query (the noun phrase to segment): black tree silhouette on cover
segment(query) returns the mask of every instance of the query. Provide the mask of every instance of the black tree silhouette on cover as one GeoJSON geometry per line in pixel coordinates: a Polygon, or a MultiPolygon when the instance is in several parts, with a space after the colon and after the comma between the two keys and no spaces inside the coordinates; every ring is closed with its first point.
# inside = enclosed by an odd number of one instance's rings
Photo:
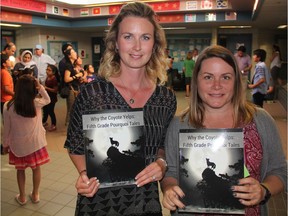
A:
{"type": "MultiPolygon", "coordinates": [[[[117,145],[116,146],[111,144],[111,145],[107,151],[107,158],[103,161],[102,165],[106,167],[109,171],[110,179],[111,177],[112,182],[125,181],[133,179],[144,167],[145,165],[145,160],[143,150],[145,140],[143,135],[140,138],[133,142],[131,142],[131,145],[135,145],[137,147],[135,151],[131,151],[130,149],[124,150],[120,152],[117,145]]],[[[120,142],[119,145],[121,145],[120,142]]]]}
{"type": "MultiPolygon", "coordinates": [[[[217,176],[214,170],[217,164],[209,160],[209,158],[205,158],[207,167],[203,170],[202,175],[202,179],[196,183],[196,189],[201,193],[205,209],[206,208],[233,209],[240,209],[244,206],[233,196],[233,192],[230,189],[232,185],[236,185],[239,179],[244,177],[243,169],[243,159],[238,160],[235,164],[229,165],[227,166],[231,169],[233,169],[233,175],[229,175],[226,173],[221,173],[217,176]]],[[[190,160],[181,155],[179,163],[180,163],[180,175],[181,175],[187,178],[189,177],[189,171],[182,166],[190,160]]]]}
{"type": "Polygon", "coordinates": [[[228,166],[230,169],[234,169],[234,174],[230,176],[227,173],[223,174],[216,175],[214,169],[207,165],[207,166],[202,173],[202,180],[198,181],[196,187],[201,192],[203,199],[205,208],[232,208],[230,209],[237,208],[241,208],[242,204],[233,196],[233,192],[230,190],[231,186],[237,184],[238,179],[243,178],[244,173],[243,172],[243,159],[239,159],[237,163],[228,166]]]}

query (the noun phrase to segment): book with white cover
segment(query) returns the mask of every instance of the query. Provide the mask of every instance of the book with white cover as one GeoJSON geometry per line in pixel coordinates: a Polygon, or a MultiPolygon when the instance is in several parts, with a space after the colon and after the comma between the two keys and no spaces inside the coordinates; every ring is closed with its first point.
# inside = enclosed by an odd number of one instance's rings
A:
{"type": "Polygon", "coordinates": [[[179,157],[180,163],[179,180],[179,184],[185,195],[182,201],[186,205],[185,209],[178,209],[179,212],[207,213],[220,214],[244,214],[244,206],[240,203],[238,199],[233,196],[233,192],[230,187],[237,184],[238,180],[244,177],[243,129],[185,129],[179,131],[179,157]]]}
{"type": "Polygon", "coordinates": [[[85,150],[87,174],[89,178],[96,177],[100,180],[100,188],[111,187],[126,185],[130,185],[135,183],[135,176],[145,167],[144,148],[145,144],[143,110],[141,109],[131,109],[127,110],[108,110],[89,113],[82,116],[83,124],[83,129],[85,136],[85,150]]]}

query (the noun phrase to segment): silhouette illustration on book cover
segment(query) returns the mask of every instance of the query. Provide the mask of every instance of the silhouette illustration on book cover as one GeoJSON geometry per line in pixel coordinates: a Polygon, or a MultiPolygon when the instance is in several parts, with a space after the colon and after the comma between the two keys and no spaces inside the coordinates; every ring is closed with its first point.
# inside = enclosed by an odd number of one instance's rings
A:
{"type": "MultiPolygon", "coordinates": [[[[230,169],[235,171],[233,175],[229,175],[226,173],[220,173],[217,175],[214,170],[216,167],[216,163],[212,162],[209,158],[206,158],[206,163],[207,167],[201,172],[202,179],[197,182],[195,190],[198,192],[190,195],[195,197],[196,194],[200,194],[197,201],[193,204],[198,205],[203,203],[203,208],[202,210],[206,208],[210,210],[214,208],[217,212],[224,209],[234,209],[243,208],[243,205],[233,196],[233,192],[230,189],[232,185],[236,185],[239,178],[243,177],[243,159],[238,160],[238,162],[229,166],[230,169]]],[[[190,160],[182,155],[180,161],[181,166],[180,171],[180,179],[187,178],[189,177],[189,173],[187,169],[183,165],[190,160]]],[[[186,195],[183,201],[188,201],[190,196],[186,195]]]]}
{"type": "Polygon", "coordinates": [[[143,156],[143,147],[145,139],[143,135],[139,137],[139,138],[127,145],[121,143],[112,137],[109,137],[109,146],[106,152],[106,157],[102,161],[95,157],[95,152],[93,149],[94,144],[93,140],[86,137],[86,146],[87,158],[90,168],[87,176],[96,176],[103,183],[116,183],[110,186],[116,186],[118,181],[118,185],[124,184],[130,181],[134,180],[135,176],[145,167],[145,160],[143,156]],[[130,148],[119,150],[119,149],[122,145],[130,148]],[[92,170],[96,173],[91,173],[92,170]]]}

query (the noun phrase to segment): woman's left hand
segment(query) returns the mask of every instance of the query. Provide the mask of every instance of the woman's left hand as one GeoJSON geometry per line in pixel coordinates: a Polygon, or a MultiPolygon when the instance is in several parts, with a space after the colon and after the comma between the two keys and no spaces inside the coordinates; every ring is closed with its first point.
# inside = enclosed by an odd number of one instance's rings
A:
{"type": "Polygon", "coordinates": [[[137,186],[140,187],[144,185],[152,182],[161,180],[164,176],[166,171],[166,167],[161,160],[155,160],[157,161],[153,162],[144,169],[135,177],[137,186]]]}
{"type": "Polygon", "coordinates": [[[264,192],[262,187],[259,182],[255,179],[251,177],[247,177],[247,178],[240,179],[238,185],[233,186],[232,189],[234,197],[238,198],[241,203],[246,206],[251,206],[259,204],[263,199],[264,195],[264,192]]]}

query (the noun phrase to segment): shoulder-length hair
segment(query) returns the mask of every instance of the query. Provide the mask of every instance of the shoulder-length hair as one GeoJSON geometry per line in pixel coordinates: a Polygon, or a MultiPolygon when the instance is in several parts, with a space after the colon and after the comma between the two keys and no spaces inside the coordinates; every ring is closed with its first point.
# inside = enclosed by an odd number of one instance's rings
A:
{"type": "Polygon", "coordinates": [[[188,123],[193,126],[197,128],[204,128],[203,121],[204,121],[205,109],[202,101],[199,95],[198,90],[198,82],[197,80],[203,61],[213,57],[220,58],[232,67],[235,73],[235,79],[233,93],[232,101],[231,101],[233,108],[233,117],[234,127],[238,127],[242,125],[242,124],[246,124],[252,121],[253,115],[255,112],[255,106],[251,103],[246,100],[244,95],[244,91],[242,85],[241,74],[238,67],[237,63],[232,52],[227,49],[223,47],[218,45],[214,45],[206,48],[199,56],[195,65],[194,70],[192,77],[191,88],[191,96],[189,104],[189,107],[185,110],[181,116],[182,121],[188,114],[188,123]]]}
{"type": "Polygon", "coordinates": [[[26,74],[21,76],[18,80],[16,84],[15,91],[15,95],[14,93],[13,99],[8,102],[8,109],[10,108],[13,103],[14,105],[14,110],[17,114],[22,116],[25,117],[30,117],[32,118],[36,116],[36,109],[35,105],[34,100],[38,92],[36,88],[36,81],[34,77],[30,75],[26,74]]]}
{"type": "Polygon", "coordinates": [[[116,49],[116,43],[119,32],[119,26],[123,19],[131,16],[144,18],[148,20],[154,27],[154,40],[153,52],[151,57],[149,61],[146,65],[146,72],[149,78],[156,83],[158,82],[163,85],[167,78],[166,71],[165,51],[166,45],[166,41],[165,34],[163,30],[158,23],[157,19],[156,14],[151,7],[144,3],[138,2],[132,2],[134,3],[129,3],[123,6],[120,12],[116,17],[111,26],[109,31],[106,36],[105,41],[106,49],[103,56],[99,69],[98,74],[103,77],[107,80],[112,76],[120,76],[120,57],[116,49]]]}

